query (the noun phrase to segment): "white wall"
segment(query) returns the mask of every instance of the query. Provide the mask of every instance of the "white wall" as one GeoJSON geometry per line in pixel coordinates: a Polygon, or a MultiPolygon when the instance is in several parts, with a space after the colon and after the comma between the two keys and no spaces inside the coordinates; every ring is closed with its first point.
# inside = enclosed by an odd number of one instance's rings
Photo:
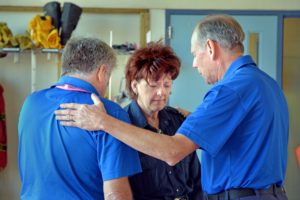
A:
{"type": "MultiPolygon", "coordinates": [[[[89,7],[118,8],[140,8],[163,9],[232,9],[246,9],[279,10],[292,10],[300,8],[300,4],[299,0],[235,0],[226,0],[228,1],[220,0],[96,0],[72,0],[72,2],[77,4],[81,6],[89,7]]],[[[46,0],[13,0],[15,1],[7,0],[0,0],[0,5],[29,5],[40,6],[50,1],[46,0]]],[[[56,0],[59,2],[64,2],[66,1],[60,0],[56,0]]]]}

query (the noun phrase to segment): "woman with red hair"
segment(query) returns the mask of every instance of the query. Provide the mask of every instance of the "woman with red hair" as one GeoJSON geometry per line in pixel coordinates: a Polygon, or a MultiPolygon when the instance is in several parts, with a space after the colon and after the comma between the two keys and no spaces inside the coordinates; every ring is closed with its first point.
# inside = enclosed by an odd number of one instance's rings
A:
{"type": "MultiPolygon", "coordinates": [[[[126,88],[132,101],[125,109],[128,113],[132,123],[136,126],[156,132],[159,134],[174,135],[181,124],[186,118],[175,109],[167,105],[172,87],[172,81],[176,79],[180,70],[180,61],[171,48],[158,42],[156,43],[151,43],[146,46],[135,51],[128,61],[125,72],[126,88]]],[[[200,166],[198,158],[195,152],[194,152],[174,166],[170,166],[165,162],[139,152],[143,172],[129,178],[135,200],[189,200],[202,200],[202,194],[200,180],[200,166]]]]}

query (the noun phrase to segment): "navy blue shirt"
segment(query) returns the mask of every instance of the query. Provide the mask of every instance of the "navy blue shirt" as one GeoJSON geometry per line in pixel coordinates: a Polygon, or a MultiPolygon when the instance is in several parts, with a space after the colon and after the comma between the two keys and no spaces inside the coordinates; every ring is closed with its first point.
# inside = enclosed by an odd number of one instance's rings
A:
{"type": "Polygon", "coordinates": [[[213,194],[227,189],[238,188],[249,188],[260,189],[267,188],[274,184],[281,186],[285,178],[287,159],[287,153],[289,120],[288,107],[283,92],[277,83],[268,75],[257,67],[250,56],[242,56],[232,63],[225,74],[223,79],[216,84],[206,95],[203,101],[193,114],[189,116],[178,130],[178,132],[186,136],[203,149],[201,161],[202,173],[202,182],[203,190],[209,194],[213,194]]]}
{"type": "MultiPolygon", "coordinates": [[[[84,92],[65,90],[54,87],[36,92],[27,97],[22,108],[19,121],[19,167],[22,185],[21,188],[21,199],[28,200],[66,199],[67,200],[83,199],[87,200],[104,199],[103,192],[103,181],[109,180],[132,175],[141,171],[140,161],[137,152],[128,146],[106,133],[101,131],[86,131],[78,128],[61,126],[59,122],[55,118],[54,111],[58,109],[61,103],[68,103],[72,102],[88,104],[92,104],[91,93],[98,94],[95,88],[88,83],[80,79],[65,76],[60,79],[56,85],[68,84],[86,91],[84,92]]],[[[101,98],[108,113],[114,117],[129,123],[128,114],[118,105],[106,99],[101,98]]]]}
{"type": "MultiPolygon", "coordinates": [[[[189,155],[180,162],[174,166],[170,166],[166,163],[162,161],[144,154],[139,152],[143,172],[135,175],[129,178],[135,200],[172,200],[176,197],[187,195],[190,200],[202,200],[202,190],[200,180],[200,165],[196,152],[189,155]]],[[[163,134],[170,135],[174,135],[179,127],[185,119],[176,109],[169,107],[165,108],[159,112],[159,131],[148,124],[146,119],[136,101],[132,101],[125,109],[127,111],[132,122],[135,126],[163,134]]]]}

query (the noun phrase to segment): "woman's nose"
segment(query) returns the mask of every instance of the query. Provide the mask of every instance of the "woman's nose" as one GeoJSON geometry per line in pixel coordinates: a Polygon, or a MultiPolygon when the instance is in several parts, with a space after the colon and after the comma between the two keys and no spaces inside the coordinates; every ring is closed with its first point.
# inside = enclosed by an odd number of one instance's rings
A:
{"type": "Polygon", "coordinates": [[[160,87],[157,91],[157,95],[160,96],[162,96],[162,89],[160,87]]]}
{"type": "Polygon", "coordinates": [[[156,90],[158,96],[162,96],[166,94],[167,90],[168,89],[164,87],[166,86],[162,86],[158,88],[157,91],[156,90]]]}

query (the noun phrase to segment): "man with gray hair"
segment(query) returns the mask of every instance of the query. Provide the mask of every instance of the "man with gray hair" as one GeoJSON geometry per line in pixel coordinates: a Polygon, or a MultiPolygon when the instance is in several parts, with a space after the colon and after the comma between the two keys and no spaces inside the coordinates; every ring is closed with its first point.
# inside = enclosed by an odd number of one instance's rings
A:
{"type": "Polygon", "coordinates": [[[109,199],[132,200],[132,195],[127,176],[141,172],[140,162],[137,152],[103,131],[86,131],[81,129],[69,127],[62,127],[55,119],[54,112],[61,103],[75,102],[80,103],[92,103],[90,96],[93,92],[101,99],[107,112],[125,123],[130,123],[128,115],[122,108],[113,102],[103,98],[111,72],[116,63],[116,57],[112,49],[105,43],[98,39],[92,38],[74,38],[69,40],[63,51],[62,60],[62,69],[63,75],[56,84],[49,88],[31,94],[25,101],[21,111],[18,128],[19,136],[19,167],[22,185],[21,190],[21,199],[44,199],[67,199],[109,199]]]}
{"type": "Polygon", "coordinates": [[[57,119],[62,120],[62,124],[69,126],[75,126],[91,130],[104,130],[130,146],[144,153],[165,161],[171,165],[174,165],[196,149],[202,148],[201,163],[202,184],[206,199],[213,200],[241,199],[248,200],[285,200],[287,197],[283,188],[286,173],[289,120],[288,106],[282,90],[275,80],[258,68],[249,55],[243,55],[244,47],[243,48],[244,33],[238,22],[230,16],[224,15],[212,15],[206,17],[196,26],[191,39],[191,52],[194,56],[193,65],[203,77],[208,84],[214,84],[205,96],[203,101],[194,112],[188,116],[174,136],[168,136],[151,132],[128,125],[106,114],[101,107],[101,103],[98,99],[94,99],[94,105],[65,104],[60,106],[67,109],[56,111],[57,119]],[[71,115],[74,121],[65,121],[71,115]]]}

